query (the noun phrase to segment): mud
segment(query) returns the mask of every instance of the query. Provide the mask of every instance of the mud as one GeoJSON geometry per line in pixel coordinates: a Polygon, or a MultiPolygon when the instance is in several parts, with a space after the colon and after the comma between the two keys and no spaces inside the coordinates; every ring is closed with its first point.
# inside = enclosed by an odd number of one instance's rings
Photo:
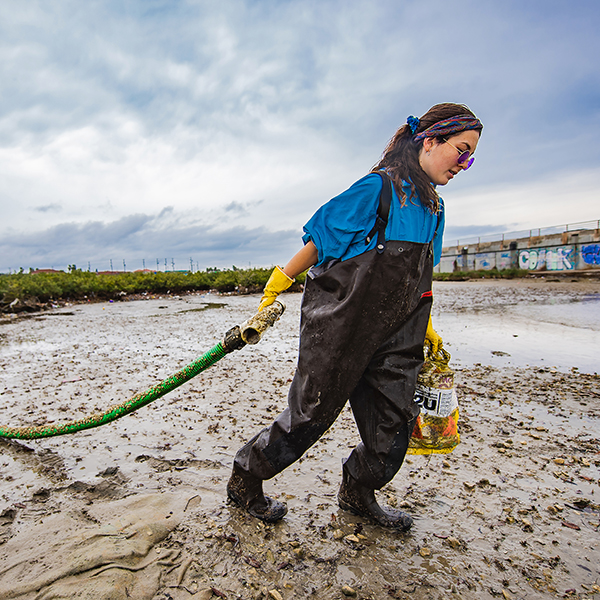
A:
{"type": "MultiPolygon", "coordinates": [[[[289,513],[281,523],[266,526],[227,503],[225,489],[235,451],[283,409],[295,366],[300,295],[285,294],[286,313],[258,344],[235,352],[177,390],[130,415],[102,427],[63,437],[28,441],[0,440],[0,598],[130,598],[166,600],[217,598],[303,598],[528,599],[600,597],[600,403],[598,362],[590,359],[600,345],[600,286],[592,282],[448,282],[434,285],[434,323],[452,354],[461,411],[461,443],[451,455],[409,457],[395,479],[379,493],[380,501],[405,510],[416,519],[409,534],[390,533],[338,508],[336,499],[343,459],[359,439],[349,408],[301,460],[265,485],[268,494],[288,503],[289,513]]],[[[14,426],[40,425],[84,418],[157,383],[200,356],[230,329],[255,313],[258,297],[195,296],[132,302],[69,306],[36,318],[9,320],[0,327],[0,424],[14,426]]]]}

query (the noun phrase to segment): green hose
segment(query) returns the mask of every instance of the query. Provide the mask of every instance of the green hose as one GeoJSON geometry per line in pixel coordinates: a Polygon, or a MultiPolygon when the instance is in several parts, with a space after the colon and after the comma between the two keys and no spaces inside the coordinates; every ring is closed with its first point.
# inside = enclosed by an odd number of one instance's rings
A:
{"type": "Polygon", "coordinates": [[[8,427],[0,426],[0,438],[33,439],[69,434],[103,425],[131,413],[168,393],[191,379],[217,362],[227,354],[243,347],[247,344],[256,344],[266,329],[274,324],[281,315],[285,307],[281,301],[275,301],[272,305],[267,307],[240,326],[234,327],[225,334],[224,339],[196,360],[166,379],[145,391],[137,394],[120,404],[109,407],[105,412],[93,414],[83,419],[55,425],[49,425],[18,427],[8,427]]]}

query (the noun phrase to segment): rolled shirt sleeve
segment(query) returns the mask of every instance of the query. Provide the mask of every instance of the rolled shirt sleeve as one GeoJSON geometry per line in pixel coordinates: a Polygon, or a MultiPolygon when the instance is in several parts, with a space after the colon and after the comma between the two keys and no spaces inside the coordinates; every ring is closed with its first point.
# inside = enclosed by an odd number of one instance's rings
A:
{"type": "Polygon", "coordinates": [[[347,190],[322,206],[317,211],[304,227],[303,240],[306,244],[310,239],[317,247],[319,260],[317,264],[322,264],[331,260],[349,258],[348,251],[351,246],[361,243],[363,247],[354,256],[363,252],[368,248],[365,244],[365,238],[375,222],[382,182],[380,176],[373,174],[369,174],[358,181],[347,190]]]}

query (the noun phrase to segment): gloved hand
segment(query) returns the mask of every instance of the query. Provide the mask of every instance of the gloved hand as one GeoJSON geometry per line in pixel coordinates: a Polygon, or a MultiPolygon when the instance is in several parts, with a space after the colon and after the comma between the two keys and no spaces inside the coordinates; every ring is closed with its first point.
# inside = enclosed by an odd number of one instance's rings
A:
{"type": "Polygon", "coordinates": [[[279,294],[289,288],[295,280],[287,276],[280,267],[275,267],[263,291],[263,295],[258,310],[259,312],[274,302],[279,294]]]}
{"type": "Polygon", "coordinates": [[[442,347],[443,343],[442,339],[438,334],[433,328],[432,324],[431,315],[429,318],[425,338],[425,342],[429,347],[431,353],[436,354],[442,347]]]}

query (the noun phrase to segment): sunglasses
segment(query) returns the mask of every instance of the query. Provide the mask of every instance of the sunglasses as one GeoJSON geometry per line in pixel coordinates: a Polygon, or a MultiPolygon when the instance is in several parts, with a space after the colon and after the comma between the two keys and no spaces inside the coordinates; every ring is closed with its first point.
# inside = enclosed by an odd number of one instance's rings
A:
{"type": "Polygon", "coordinates": [[[443,141],[447,143],[459,153],[458,160],[458,165],[463,165],[462,167],[465,171],[471,167],[475,159],[470,153],[469,151],[462,151],[457,148],[447,140],[443,141]],[[466,163],[466,166],[463,164],[466,163]]]}

